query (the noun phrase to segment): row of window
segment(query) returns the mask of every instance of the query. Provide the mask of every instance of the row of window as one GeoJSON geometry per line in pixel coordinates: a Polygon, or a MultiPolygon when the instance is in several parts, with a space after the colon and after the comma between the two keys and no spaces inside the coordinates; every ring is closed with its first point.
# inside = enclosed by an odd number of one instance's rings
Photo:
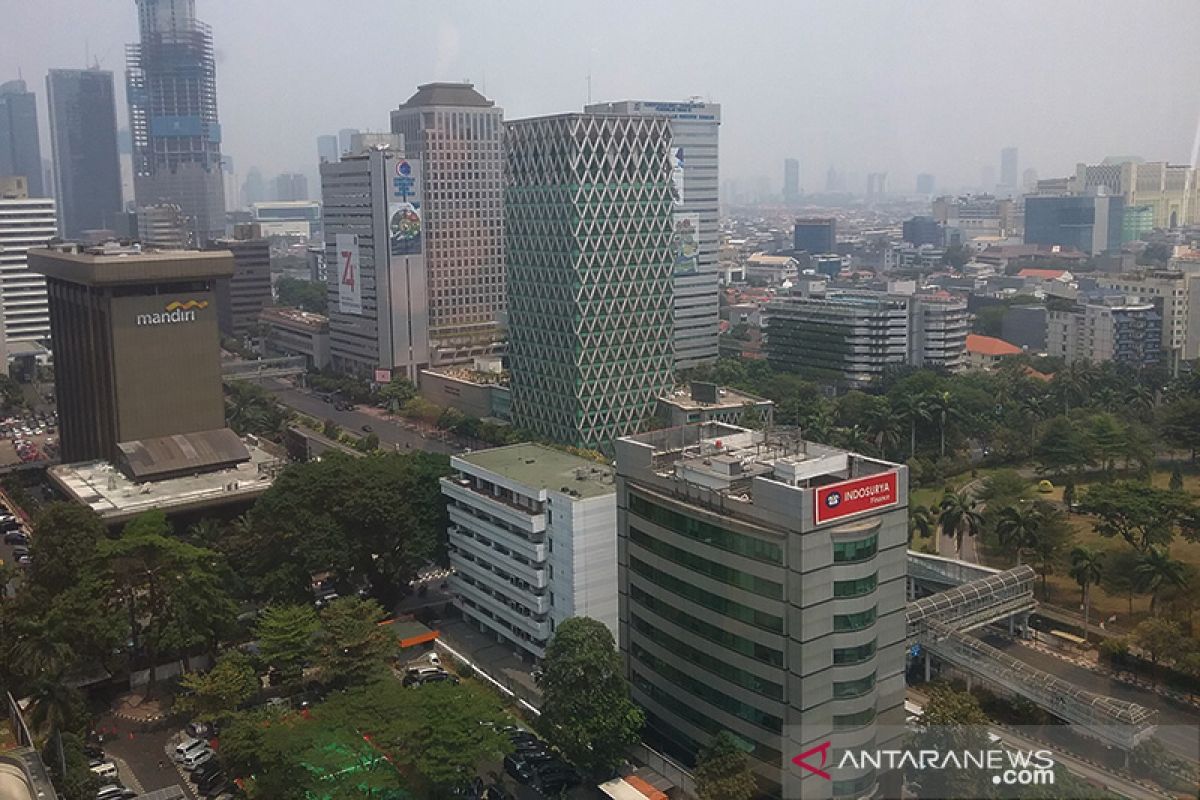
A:
{"type": "Polygon", "coordinates": [[[833,631],[838,632],[846,632],[862,630],[874,624],[878,610],[874,606],[864,611],[851,614],[833,615],[833,631]]]}
{"type": "Polygon", "coordinates": [[[629,532],[630,540],[661,557],[718,581],[766,597],[777,600],[783,600],[783,587],[780,583],[756,576],[698,556],[655,538],[636,528],[630,527],[629,532]]]}
{"type": "Polygon", "coordinates": [[[713,594],[685,581],[655,568],[636,558],[630,557],[630,570],[661,587],[695,603],[725,616],[774,633],[783,634],[783,617],[763,612],[732,600],[713,594]]]}
{"type": "Polygon", "coordinates": [[[717,525],[700,520],[658,505],[637,495],[631,494],[629,498],[629,511],[644,519],[692,539],[726,551],[769,563],[783,564],[783,548],[775,543],[727,530],[717,525]]]}
{"type": "Polygon", "coordinates": [[[874,657],[877,645],[877,640],[873,640],[865,644],[853,647],[843,648],[834,648],[833,653],[833,664],[837,666],[850,665],[864,662],[874,657]]]}
{"type": "Polygon", "coordinates": [[[847,730],[862,727],[874,721],[876,717],[876,709],[872,707],[858,713],[843,715],[833,715],[833,726],[834,730],[847,730]]]}
{"type": "Polygon", "coordinates": [[[877,674],[873,672],[862,678],[850,681],[838,682],[833,682],[833,699],[847,699],[861,696],[869,692],[874,689],[877,674]]]}
{"type": "Polygon", "coordinates": [[[833,541],[833,563],[852,563],[866,560],[874,557],[878,549],[878,534],[874,534],[864,539],[845,541],[833,541]]]}
{"type": "Polygon", "coordinates": [[[632,654],[644,666],[669,681],[674,685],[710,705],[773,733],[782,733],[782,718],[768,713],[751,705],[742,702],[711,685],[698,680],[660,659],[635,643],[632,647],[632,654]]]}
{"type": "Polygon", "coordinates": [[[877,572],[857,580],[835,581],[833,587],[833,597],[838,598],[845,598],[862,596],[873,592],[877,586],[877,572]]]}
{"type": "Polygon", "coordinates": [[[636,586],[630,586],[630,595],[634,602],[685,630],[723,647],[775,667],[782,667],[784,663],[783,652],[746,638],[729,632],[690,615],[648,594],[636,586]]]}
{"type": "Polygon", "coordinates": [[[722,661],[711,654],[693,647],[661,631],[635,614],[631,614],[630,624],[633,629],[645,635],[657,644],[703,669],[744,688],[776,700],[783,700],[783,685],[765,679],[753,673],[740,669],[722,661]]]}

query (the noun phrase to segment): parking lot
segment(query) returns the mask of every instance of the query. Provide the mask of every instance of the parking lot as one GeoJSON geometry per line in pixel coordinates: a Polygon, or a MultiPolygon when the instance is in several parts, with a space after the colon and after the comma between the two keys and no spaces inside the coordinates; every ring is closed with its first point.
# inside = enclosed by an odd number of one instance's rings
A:
{"type": "Polygon", "coordinates": [[[58,458],[57,415],[53,412],[32,412],[18,417],[9,417],[0,422],[0,466],[58,458]]]}

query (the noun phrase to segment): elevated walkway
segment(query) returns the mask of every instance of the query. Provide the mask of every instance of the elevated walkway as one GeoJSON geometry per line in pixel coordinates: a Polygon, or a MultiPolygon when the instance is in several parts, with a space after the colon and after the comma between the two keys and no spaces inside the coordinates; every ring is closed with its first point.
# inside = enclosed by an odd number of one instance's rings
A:
{"type": "Polygon", "coordinates": [[[290,356],[255,360],[239,360],[222,362],[222,377],[223,381],[248,380],[253,380],[302,374],[308,370],[305,356],[290,356]]]}

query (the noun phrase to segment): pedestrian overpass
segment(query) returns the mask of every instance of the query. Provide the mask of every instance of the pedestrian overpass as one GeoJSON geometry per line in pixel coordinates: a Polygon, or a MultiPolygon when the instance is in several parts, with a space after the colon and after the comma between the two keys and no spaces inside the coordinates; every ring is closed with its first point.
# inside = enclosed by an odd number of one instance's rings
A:
{"type": "Polygon", "coordinates": [[[251,380],[304,374],[307,370],[307,359],[303,356],[290,356],[288,357],[270,358],[254,360],[243,360],[227,361],[222,363],[222,377],[223,381],[251,380]]]}
{"type": "Polygon", "coordinates": [[[910,551],[908,555],[909,600],[906,616],[910,652],[923,652],[928,680],[931,654],[1014,695],[1023,697],[1075,727],[1079,733],[1129,751],[1153,734],[1157,714],[1142,706],[1086,691],[1068,682],[1033,667],[979,640],[969,632],[1008,619],[1012,631],[1014,620],[1021,619],[1021,625],[1036,605],[1032,591],[1037,574],[1026,564],[1004,572],[969,563],[910,551]]]}

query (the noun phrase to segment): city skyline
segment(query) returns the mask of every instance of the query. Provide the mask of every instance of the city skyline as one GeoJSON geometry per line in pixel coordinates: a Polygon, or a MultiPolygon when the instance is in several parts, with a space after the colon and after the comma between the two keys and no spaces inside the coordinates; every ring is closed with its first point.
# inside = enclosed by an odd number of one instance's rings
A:
{"type": "MultiPolygon", "coordinates": [[[[998,5],[986,31],[997,43],[1020,38],[1022,46],[1008,55],[1003,68],[963,70],[961,64],[980,62],[971,40],[954,32],[979,28],[974,11],[939,3],[929,4],[920,27],[905,23],[904,10],[873,2],[863,8],[765,6],[753,10],[762,22],[739,32],[717,27],[716,15],[698,13],[681,29],[673,3],[639,12],[628,36],[616,37],[614,17],[597,10],[473,9],[453,2],[435,9],[377,10],[378,23],[356,31],[356,45],[333,58],[322,40],[347,12],[314,4],[288,4],[288,15],[303,13],[311,24],[289,29],[272,23],[284,9],[276,0],[264,0],[249,8],[200,0],[196,13],[213,27],[224,146],[239,164],[272,174],[300,171],[316,176],[315,137],[349,126],[386,131],[389,112],[423,82],[470,79],[512,119],[580,109],[590,100],[597,102],[636,96],[684,100],[693,95],[724,106],[722,177],[745,181],[768,175],[775,184],[783,158],[796,157],[819,175],[830,165],[848,176],[887,171],[892,193],[900,193],[921,172],[937,172],[941,187],[973,186],[1003,146],[1018,146],[1022,162],[1046,176],[1069,173],[1075,163],[1128,153],[1179,163],[1191,161],[1200,99],[1181,98],[1112,60],[1078,58],[1064,41],[1086,42],[1088,53],[1111,47],[1143,52],[1148,76],[1156,65],[1181,75],[1200,69],[1200,54],[1188,46],[1187,32],[1200,23],[1200,7],[1188,2],[1156,3],[1116,30],[1090,5],[1070,1],[1049,7],[1024,3],[998,5]],[[355,77],[372,68],[398,37],[406,42],[408,68],[392,71],[386,81],[361,81],[355,77]],[[261,86],[289,86],[315,102],[261,102],[261,86]],[[736,61],[707,59],[694,43],[720,37],[725,51],[745,55],[736,61]],[[1041,124],[1039,110],[1060,110],[1070,108],[1070,136],[1058,125],[1041,124]],[[772,40],[800,30],[804,47],[772,47],[772,40]],[[908,58],[915,48],[935,39],[940,43],[919,59],[908,58]],[[549,29],[581,31],[575,36],[544,37],[549,29]],[[870,59],[845,58],[848,47],[872,54],[870,59]],[[406,36],[404,30],[433,31],[428,36],[406,36]],[[784,59],[782,53],[799,53],[799,62],[784,59]],[[281,133],[267,140],[260,136],[265,129],[281,133]],[[1055,81],[1041,79],[1053,67],[1055,81]],[[516,27],[512,19],[536,20],[516,27]]],[[[39,80],[49,68],[83,67],[88,54],[105,68],[119,70],[122,47],[137,36],[135,4],[95,7],[72,0],[49,0],[44,5],[7,11],[15,42],[0,55],[0,77],[39,80]],[[47,12],[74,22],[47,43],[37,36],[47,12]]],[[[117,98],[124,125],[124,98],[117,98]]],[[[45,97],[38,98],[45,121],[45,97]]]]}

